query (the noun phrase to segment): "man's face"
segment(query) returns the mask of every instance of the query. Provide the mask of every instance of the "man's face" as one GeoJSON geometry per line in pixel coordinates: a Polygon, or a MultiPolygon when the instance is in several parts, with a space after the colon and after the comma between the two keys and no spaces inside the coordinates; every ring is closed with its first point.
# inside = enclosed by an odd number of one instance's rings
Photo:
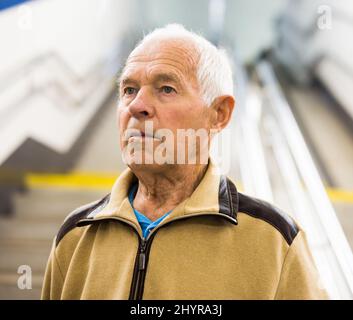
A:
{"type": "MultiPolygon", "coordinates": [[[[167,163],[172,160],[177,163],[177,154],[185,152],[188,157],[187,146],[181,147],[178,137],[178,130],[183,129],[203,130],[209,133],[210,125],[210,111],[203,101],[196,75],[198,57],[195,53],[196,51],[192,44],[180,39],[158,41],[152,40],[132,52],[128,59],[120,79],[118,117],[120,132],[120,142],[123,156],[128,165],[134,165],[142,152],[143,163],[156,163],[152,157],[162,150],[161,144],[168,145],[174,144],[172,151],[173,155],[168,157],[167,163]],[[165,133],[171,133],[174,140],[162,138],[163,133],[162,129],[167,129],[165,133]],[[149,136],[151,132],[154,137],[149,136]]],[[[199,150],[194,152],[199,155],[199,150]]]]}

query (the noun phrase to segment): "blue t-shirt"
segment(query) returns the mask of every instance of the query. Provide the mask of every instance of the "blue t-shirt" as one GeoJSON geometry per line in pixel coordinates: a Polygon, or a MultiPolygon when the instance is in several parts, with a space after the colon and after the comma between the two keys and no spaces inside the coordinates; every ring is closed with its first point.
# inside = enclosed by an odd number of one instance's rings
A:
{"type": "Polygon", "coordinates": [[[153,230],[165,217],[169,215],[172,210],[168,212],[162,216],[158,219],[152,222],[152,221],[133,207],[133,201],[135,197],[137,190],[138,185],[136,182],[131,188],[129,192],[129,200],[132,207],[134,211],[136,217],[141,227],[144,239],[145,237],[146,239],[151,230],[153,230]]]}

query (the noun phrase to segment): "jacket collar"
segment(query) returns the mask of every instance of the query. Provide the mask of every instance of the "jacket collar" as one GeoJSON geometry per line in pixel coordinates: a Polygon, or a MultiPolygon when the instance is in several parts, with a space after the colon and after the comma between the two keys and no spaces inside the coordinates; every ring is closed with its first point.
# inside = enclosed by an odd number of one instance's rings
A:
{"type": "MultiPolygon", "coordinates": [[[[172,211],[163,221],[161,224],[186,217],[200,215],[213,215],[225,218],[234,224],[237,224],[238,201],[238,193],[234,183],[228,178],[220,174],[218,167],[209,159],[208,167],[204,176],[200,183],[190,197],[186,199],[175,208],[172,211]]],[[[115,218],[124,220],[138,229],[141,229],[128,199],[128,193],[131,186],[137,179],[133,172],[128,168],[117,179],[112,189],[109,199],[101,209],[92,211],[87,217],[87,219],[98,220],[115,218]]]]}

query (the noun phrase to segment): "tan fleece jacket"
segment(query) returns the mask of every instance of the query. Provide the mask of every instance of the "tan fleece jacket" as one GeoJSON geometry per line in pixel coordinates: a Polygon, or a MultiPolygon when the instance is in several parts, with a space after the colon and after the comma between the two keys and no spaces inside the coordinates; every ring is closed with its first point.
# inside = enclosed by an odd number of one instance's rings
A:
{"type": "Polygon", "coordinates": [[[325,291],[320,288],[318,275],[311,256],[304,233],[292,218],[267,203],[239,193],[231,179],[219,175],[216,167],[211,162],[203,179],[192,195],[176,207],[150,234],[147,239],[142,239],[142,232],[128,199],[129,188],[136,179],[132,172],[128,169],[118,178],[110,194],[100,200],[77,209],[67,217],[54,240],[46,271],[41,299],[323,299],[327,297],[325,291]]]}

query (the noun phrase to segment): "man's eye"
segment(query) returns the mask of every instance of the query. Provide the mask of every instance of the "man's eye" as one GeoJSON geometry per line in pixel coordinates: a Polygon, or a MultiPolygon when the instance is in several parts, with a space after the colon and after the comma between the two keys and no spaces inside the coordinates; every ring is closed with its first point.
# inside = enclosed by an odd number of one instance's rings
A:
{"type": "Polygon", "coordinates": [[[124,94],[129,95],[131,95],[135,93],[136,91],[136,89],[132,87],[127,87],[125,88],[124,89],[124,94]]]}
{"type": "Polygon", "coordinates": [[[162,87],[161,88],[162,92],[168,94],[173,93],[171,92],[175,92],[175,89],[169,86],[164,86],[162,87]]]}

